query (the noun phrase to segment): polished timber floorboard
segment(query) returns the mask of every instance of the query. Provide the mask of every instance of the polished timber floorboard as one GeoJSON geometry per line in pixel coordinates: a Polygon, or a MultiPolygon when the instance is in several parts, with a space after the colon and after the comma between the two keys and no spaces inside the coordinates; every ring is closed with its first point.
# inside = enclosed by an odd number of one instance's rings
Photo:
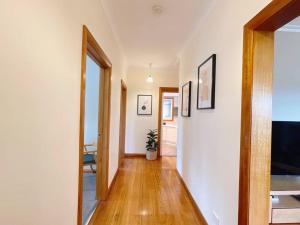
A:
{"type": "Polygon", "coordinates": [[[202,225],[199,220],[190,200],[176,172],[175,165],[176,158],[163,158],[157,161],[147,161],[142,158],[126,158],[123,162],[116,180],[107,201],[101,204],[89,225],[202,225]]]}

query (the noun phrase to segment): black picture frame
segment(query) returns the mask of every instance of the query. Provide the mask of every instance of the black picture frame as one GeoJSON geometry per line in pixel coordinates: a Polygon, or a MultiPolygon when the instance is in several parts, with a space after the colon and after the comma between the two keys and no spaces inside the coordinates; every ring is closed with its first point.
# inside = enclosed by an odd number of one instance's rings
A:
{"type": "Polygon", "coordinates": [[[137,95],[137,115],[146,116],[151,116],[152,114],[152,95],[137,95]],[[148,113],[141,113],[140,109],[139,111],[140,107],[140,98],[142,97],[149,97],[150,99],[150,112],[148,113]]]}
{"type": "Polygon", "coordinates": [[[213,54],[207,59],[198,67],[197,94],[197,109],[200,110],[211,109],[215,109],[215,95],[216,77],[216,54],[213,54]],[[211,82],[211,86],[210,84],[207,88],[210,88],[210,92],[209,89],[207,94],[211,93],[210,94],[210,100],[208,100],[210,104],[209,106],[199,106],[200,102],[200,98],[199,94],[200,90],[200,82],[204,82],[202,81],[200,81],[200,72],[201,68],[205,66],[208,63],[212,63],[211,68],[211,72],[210,70],[211,78],[210,76],[211,82]]]}
{"type": "Polygon", "coordinates": [[[191,97],[192,81],[190,81],[186,83],[182,86],[182,97],[181,101],[182,99],[181,106],[181,116],[184,117],[191,117],[191,97]],[[184,103],[185,99],[188,99],[187,112],[184,111],[184,105],[185,105],[184,103]],[[189,89],[186,91],[188,92],[188,96],[185,96],[185,89],[189,89]]]}

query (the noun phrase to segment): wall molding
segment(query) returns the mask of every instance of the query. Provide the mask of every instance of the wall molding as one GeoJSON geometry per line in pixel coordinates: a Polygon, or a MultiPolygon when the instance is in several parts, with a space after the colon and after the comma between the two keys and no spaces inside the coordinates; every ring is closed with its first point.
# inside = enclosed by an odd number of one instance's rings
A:
{"type": "Polygon", "coordinates": [[[108,189],[108,197],[110,194],[112,189],[115,184],[117,177],[119,173],[119,169],[118,167],[117,171],[116,171],[111,183],[108,189]]]}
{"type": "Polygon", "coordinates": [[[146,153],[125,153],[125,158],[139,158],[146,157],[146,153]]]}
{"type": "Polygon", "coordinates": [[[208,225],[208,224],[201,211],[193,197],[188,188],[185,182],[180,174],[177,169],[175,170],[178,177],[188,195],[188,197],[190,200],[193,207],[195,211],[197,216],[200,223],[200,224],[207,225],[208,225]]]}

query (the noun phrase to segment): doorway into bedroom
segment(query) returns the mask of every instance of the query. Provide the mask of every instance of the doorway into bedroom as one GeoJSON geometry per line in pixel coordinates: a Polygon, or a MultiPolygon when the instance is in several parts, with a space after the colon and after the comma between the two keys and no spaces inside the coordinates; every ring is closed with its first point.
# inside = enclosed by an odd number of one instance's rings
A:
{"type": "Polygon", "coordinates": [[[243,78],[241,133],[239,209],[239,224],[299,224],[300,220],[299,187],[299,141],[299,118],[297,114],[298,107],[299,77],[298,59],[299,29],[300,1],[292,0],[288,1],[273,1],[244,26],[243,78]]]}
{"type": "Polygon", "coordinates": [[[178,113],[179,97],[178,88],[160,88],[160,92],[159,123],[158,135],[159,137],[159,156],[166,157],[177,157],[177,141],[178,113]]]}
{"type": "Polygon", "coordinates": [[[85,92],[85,106],[84,129],[84,138],[83,161],[83,204],[82,213],[83,215],[82,224],[86,224],[96,207],[98,200],[96,195],[97,185],[97,176],[98,152],[99,129],[99,110],[100,94],[102,70],[100,66],[89,56],[87,56],[86,61],[86,69],[85,92]]]}
{"type": "Polygon", "coordinates": [[[94,213],[99,202],[107,200],[108,190],[108,168],[109,145],[110,123],[111,77],[112,65],[108,58],[86,26],[83,26],[82,56],[81,67],[80,116],[79,151],[78,209],[78,214],[77,225],[83,225],[88,224],[94,213]]]}

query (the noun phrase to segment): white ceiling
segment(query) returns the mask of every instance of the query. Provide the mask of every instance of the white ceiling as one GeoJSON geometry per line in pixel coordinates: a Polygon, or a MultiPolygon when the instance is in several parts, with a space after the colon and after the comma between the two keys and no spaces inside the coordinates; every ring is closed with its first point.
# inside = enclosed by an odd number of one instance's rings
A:
{"type": "Polygon", "coordinates": [[[300,17],[298,17],[296,18],[290,22],[288,23],[291,25],[300,26],[300,17]]]}
{"type": "Polygon", "coordinates": [[[177,61],[177,56],[200,22],[202,17],[208,9],[210,5],[213,1],[211,0],[102,0],[103,5],[108,16],[113,30],[126,57],[127,64],[130,66],[147,66],[151,61],[154,67],[167,67],[174,66],[177,61]],[[157,4],[163,6],[163,13],[160,15],[153,14],[152,7],[157,4]]]}
{"type": "Polygon", "coordinates": [[[298,17],[296,18],[290,22],[279,29],[278,31],[289,32],[300,32],[300,17],[298,17]]]}

